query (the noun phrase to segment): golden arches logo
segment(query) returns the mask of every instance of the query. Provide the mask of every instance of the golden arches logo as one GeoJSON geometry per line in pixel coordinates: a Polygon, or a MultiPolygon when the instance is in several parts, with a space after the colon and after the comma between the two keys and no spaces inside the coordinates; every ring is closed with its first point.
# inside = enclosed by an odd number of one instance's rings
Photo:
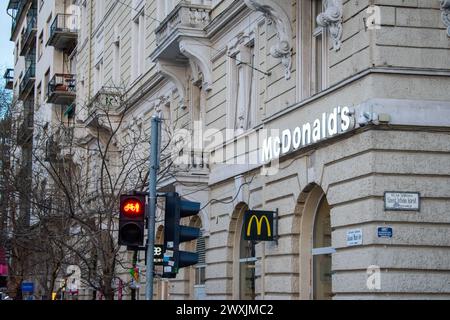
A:
{"type": "Polygon", "coordinates": [[[270,237],[271,237],[272,234],[270,225],[268,217],[266,215],[262,216],[259,219],[256,215],[252,215],[252,216],[249,220],[247,227],[247,236],[249,237],[251,232],[251,228],[254,220],[256,221],[257,231],[257,235],[260,236],[262,231],[262,224],[264,220],[266,222],[267,232],[267,236],[270,237]]]}

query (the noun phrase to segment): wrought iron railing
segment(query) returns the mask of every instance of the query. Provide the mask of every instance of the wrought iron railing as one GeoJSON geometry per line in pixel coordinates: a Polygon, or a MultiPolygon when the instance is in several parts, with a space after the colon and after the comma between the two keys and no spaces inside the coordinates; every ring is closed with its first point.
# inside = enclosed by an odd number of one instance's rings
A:
{"type": "Polygon", "coordinates": [[[58,73],[53,76],[53,78],[49,81],[47,93],[49,97],[50,96],[55,93],[75,93],[76,91],[76,79],[74,74],[62,74],[58,73]]]}
{"type": "MultiPolygon", "coordinates": [[[[28,2],[33,1],[31,0],[21,0],[19,1],[10,1],[8,8],[14,10],[11,31],[11,36],[15,32],[21,17],[28,2]]],[[[31,8],[34,9],[34,8],[35,7],[31,8]]]]}
{"type": "Polygon", "coordinates": [[[68,14],[57,14],[53,22],[50,27],[50,39],[56,32],[60,32],[77,33],[78,31],[77,17],[76,15],[68,14]]]}
{"type": "Polygon", "coordinates": [[[35,9],[31,9],[27,15],[27,25],[24,32],[22,36],[22,41],[21,48],[22,52],[25,48],[25,47],[33,43],[30,38],[31,34],[37,30],[37,12],[35,9]]]}
{"type": "Polygon", "coordinates": [[[11,89],[13,88],[14,76],[14,69],[9,68],[5,70],[4,78],[6,83],[5,86],[6,89],[11,89]]]}
{"type": "Polygon", "coordinates": [[[184,27],[194,29],[203,29],[210,23],[210,18],[211,6],[205,5],[192,4],[186,1],[181,1],[174,9],[161,23],[155,30],[157,44],[161,44],[165,39],[169,38],[175,29],[184,27]]]}
{"type": "Polygon", "coordinates": [[[24,93],[23,92],[28,86],[31,82],[34,82],[35,78],[35,64],[34,59],[28,59],[27,57],[26,61],[26,65],[28,65],[27,69],[23,77],[19,87],[20,93],[24,93]]]}

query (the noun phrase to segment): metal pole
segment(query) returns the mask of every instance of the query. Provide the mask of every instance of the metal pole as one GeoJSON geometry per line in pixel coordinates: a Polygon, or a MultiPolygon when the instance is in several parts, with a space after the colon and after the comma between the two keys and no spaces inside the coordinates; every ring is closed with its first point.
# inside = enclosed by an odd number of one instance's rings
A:
{"type": "Polygon", "coordinates": [[[153,289],[154,267],[154,241],[155,225],[156,205],[157,195],[156,191],[157,177],[157,173],[159,169],[159,154],[160,130],[161,120],[158,114],[153,115],[151,120],[150,155],[149,188],[149,207],[148,230],[148,239],[146,271],[146,300],[153,300],[153,289]]]}

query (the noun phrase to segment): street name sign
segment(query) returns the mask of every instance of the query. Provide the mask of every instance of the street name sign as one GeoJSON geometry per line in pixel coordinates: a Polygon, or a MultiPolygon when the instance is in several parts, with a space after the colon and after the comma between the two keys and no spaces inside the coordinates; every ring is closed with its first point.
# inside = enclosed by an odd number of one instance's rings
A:
{"type": "Polygon", "coordinates": [[[384,201],[385,211],[420,211],[420,193],[416,192],[397,192],[385,192],[384,197],[384,201]]]}

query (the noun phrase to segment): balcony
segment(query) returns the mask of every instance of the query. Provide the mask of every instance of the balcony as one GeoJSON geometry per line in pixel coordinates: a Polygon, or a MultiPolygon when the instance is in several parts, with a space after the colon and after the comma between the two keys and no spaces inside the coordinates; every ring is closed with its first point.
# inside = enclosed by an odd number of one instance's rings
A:
{"type": "Polygon", "coordinates": [[[57,129],[54,133],[50,135],[46,142],[45,151],[45,161],[59,164],[72,162],[74,153],[75,146],[74,139],[74,132],[75,128],[71,126],[69,127],[64,126],[57,129]]]}
{"type": "Polygon", "coordinates": [[[123,102],[127,100],[122,89],[117,87],[112,87],[102,86],[87,105],[87,109],[83,116],[79,117],[79,121],[83,123],[87,127],[96,130],[100,128],[106,129],[106,131],[111,131],[111,123],[112,119],[118,119],[119,115],[118,109],[123,106],[123,102]]]}
{"type": "Polygon", "coordinates": [[[57,158],[58,155],[60,150],[59,151],[58,145],[55,141],[53,135],[47,139],[45,147],[45,156],[44,161],[49,162],[56,163],[58,159],[57,158]]]}
{"type": "Polygon", "coordinates": [[[211,51],[211,44],[208,38],[205,30],[211,20],[211,5],[207,5],[193,4],[188,1],[181,1],[158,26],[155,31],[157,47],[150,55],[151,60],[155,63],[158,71],[165,77],[174,83],[177,87],[180,98],[180,105],[184,107],[189,105],[189,89],[181,79],[189,68],[193,68],[192,73],[194,77],[193,82],[201,82],[202,89],[206,92],[211,91],[213,80],[212,74],[211,51]]]}
{"type": "Polygon", "coordinates": [[[33,129],[32,124],[28,124],[25,120],[17,129],[17,140],[19,145],[21,146],[30,145],[32,142],[33,133],[33,129]]]}
{"type": "Polygon", "coordinates": [[[48,84],[47,97],[47,102],[50,103],[64,105],[69,105],[75,100],[76,96],[76,80],[75,75],[71,74],[55,74],[48,84]]]}
{"type": "Polygon", "coordinates": [[[33,60],[29,59],[28,59],[25,61],[29,61],[27,69],[20,83],[19,92],[19,99],[23,101],[34,88],[35,80],[35,62],[29,62],[33,60]]]}
{"type": "Polygon", "coordinates": [[[172,150],[171,154],[166,154],[161,156],[160,166],[162,174],[162,178],[158,183],[159,186],[163,188],[175,182],[175,181],[189,184],[193,183],[198,184],[203,184],[207,185],[209,172],[209,153],[202,150],[186,150],[182,149],[177,151],[176,148],[172,150]]]}
{"type": "Polygon", "coordinates": [[[159,27],[155,30],[157,44],[158,46],[176,34],[182,35],[186,33],[190,35],[195,35],[202,36],[204,29],[210,21],[211,6],[207,5],[203,5],[191,4],[187,1],[181,1],[174,9],[161,23],[159,27]]]}
{"type": "Polygon", "coordinates": [[[5,73],[4,75],[5,83],[5,89],[11,90],[13,89],[14,79],[14,69],[8,68],[5,73]]]}
{"type": "Polygon", "coordinates": [[[34,47],[35,47],[35,43],[37,28],[37,13],[35,9],[30,9],[27,15],[27,25],[23,34],[22,35],[21,48],[20,55],[23,56],[27,55],[30,50],[34,47]]]}
{"type": "Polygon", "coordinates": [[[53,22],[50,27],[50,32],[49,39],[47,44],[54,47],[59,50],[70,52],[74,49],[77,43],[78,33],[78,18],[76,15],[68,14],[57,14],[53,22]]]}

